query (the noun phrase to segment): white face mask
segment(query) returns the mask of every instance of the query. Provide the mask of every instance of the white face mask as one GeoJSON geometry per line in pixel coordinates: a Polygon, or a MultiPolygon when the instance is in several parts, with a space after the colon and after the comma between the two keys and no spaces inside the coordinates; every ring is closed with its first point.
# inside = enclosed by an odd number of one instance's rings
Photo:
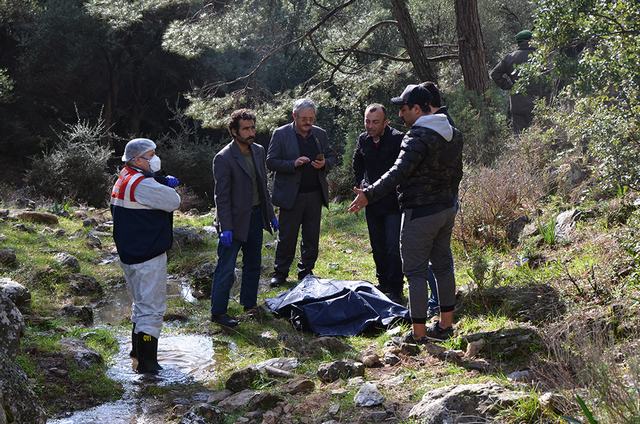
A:
{"type": "Polygon", "coordinates": [[[148,160],[150,171],[155,173],[161,170],[161,162],[160,158],[156,155],[155,155],[150,159],[148,160]]]}

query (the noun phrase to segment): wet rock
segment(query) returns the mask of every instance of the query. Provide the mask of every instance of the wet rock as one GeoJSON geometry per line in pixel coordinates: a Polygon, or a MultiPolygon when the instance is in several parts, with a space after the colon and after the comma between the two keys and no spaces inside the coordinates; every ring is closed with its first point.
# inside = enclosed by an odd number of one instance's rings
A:
{"type": "Polygon", "coordinates": [[[340,339],[333,337],[319,337],[312,340],[309,344],[309,348],[314,351],[321,352],[322,350],[326,350],[332,354],[343,353],[351,350],[351,347],[340,339]]]}
{"type": "Polygon", "coordinates": [[[311,393],[315,388],[315,383],[311,380],[302,378],[289,381],[283,385],[281,390],[285,393],[295,395],[293,394],[311,393]]]}
{"type": "Polygon", "coordinates": [[[234,392],[239,392],[250,387],[253,382],[258,378],[260,374],[258,370],[254,367],[250,367],[234,372],[227,380],[224,387],[234,392]]]}
{"type": "Polygon", "coordinates": [[[364,366],[362,363],[351,360],[340,360],[334,362],[322,364],[317,371],[317,375],[320,380],[325,383],[328,383],[336,381],[341,378],[349,378],[359,376],[364,376],[364,366]]]}
{"type": "Polygon", "coordinates": [[[377,354],[373,353],[367,353],[362,356],[362,362],[365,367],[370,368],[378,367],[382,366],[382,363],[379,356],[377,354]]]}
{"type": "Polygon", "coordinates": [[[227,398],[233,394],[232,390],[224,389],[223,390],[212,392],[214,393],[210,394],[207,400],[207,403],[215,404],[227,398]]]}
{"type": "Polygon", "coordinates": [[[202,296],[198,298],[206,298],[210,297],[213,274],[215,270],[216,264],[212,262],[205,262],[199,266],[192,272],[190,274],[190,278],[194,288],[194,291],[202,293],[202,296]]]}
{"type": "Polygon", "coordinates": [[[388,352],[384,354],[384,358],[383,359],[385,364],[392,366],[397,364],[401,362],[401,359],[396,355],[390,352],[388,352]]]}
{"type": "Polygon", "coordinates": [[[192,407],[189,412],[183,416],[179,423],[182,424],[222,424],[224,421],[224,413],[219,408],[205,403],[201,403],[192,407]]]}
{"type": "Polygon", "coordinates": [[[73,295],[80,296],[88,296],[99,295],[103,294],[103,290],[101,286],[96,279],[90,276],[81,274],[73,274],[69,276],[70,282],[69,287],[70,291],[73,295]]]}
{"type": "Polygon", "coordinates": [[[0,266],[4,266],[11,267],[17,265],[17,258],[15,250],[10,248],[2,248],[4,249],[0,249],[0,266]]]}
{"type": "Polygon", "coordinates": [[[527,396],[526,394],[509,390],[495,383],[485,383],[443,387],[431,391],[425,394],[420,402],[413,407],[409,414],[409,418],[413,418],[424,424],[438,424],[447,422],[464,423],[475,422],[476,417],[491,418],[499,411],[507,408],[515,404],[521,399],[527,396]]]}
{"type": "Polygon", "coordinates": [[[80,368],[87,369],[94,365],[103,364],[104,361],[101,355],[92,349],[88,348],[82,340],[71,338],[64,338],[60,340],[60,344],[63,354],[73,359],[80,368]]]}
{"type": "Polygon", "coordinates": [[[518,328],[504,329],[489,332],[485,332],[462,336],[463,345],[483,339],[485,342],[485,346],[482,351],[484,357],[494,358],[504,360],[514,359],[523,360],[527,358],[531,353],[533,347],[540,344],[541,340],[534,328],[528,327],[522,327],[518,328]]]}
{"type": "Polygon", "coordinates": [[[0,290],[0,353],[13,360],[18,353],[21,336],[24,334],[25,326],[22,314],[8,295],[0,290]]]}
{"type": "Polygon", "coordinates": [[[80,264],[77,258],[65,252],[62,252],[55,255],[54,259],[61,267],[66,268],[73,272],[80,272],[80,264]]]}
{"type": "Polygon", "coordinates": [[[556,217],[555,230],[555,238],[557,242],[570,242],[574,231],[576,218],[579,213],[576,209],[572,209],[561,213],[556,217]]]}
{"type": "Polygon", "coordinates": [[[200,234],[196,228],[190,227],[175,227],[173,230],[173,236],[174,240],[172,249],[180,249],[194,247],[200,247],[206,244],[205,238],[200,234]]]}
{"type": "Polygon", "coordinates": [[[87,306],[65,305],[61,310],[61,314],[65,316],[71,317],[77,319],[81,323],[88,326],[93,324],[94,315],[92,308],[87,306]]]}
{"type": "Polygon", "coordinates": [[[375,384],[369,382],[365,382],[361,387],[354,397],[354,401],[356,406],[364,407],[368,407],[380,405],[384,402],[384,396],[380,392],[375,384]]]}
{"type": "Polygon", "coordinates": [[[506,236],[508,241],[514,246],[519,243],[520,237],[525,227],[530,221],[529,217],[525,216],[520,216],[514,221],[508,224],[506,228],[506,236]]]}
{"type": "Polygon", "coordinates": [[[54,225],[58,225],[59,221],[57,216],[53,214],[45,212],[26,211],[16,212],[15,217],[22,221],[26,221],[39,224],[54,225]]]}
{"type": "Polygon", "coordinates": [[[20,311],[23,314],[30,312],[31,300],[31,293],[26,287],[8,278],[0,278],[0,291],[9,297],[20,311]]]}
{"type": "MultiPolygon", "coordinates": [[[[33,390],[31,384],[24,373],[0,347],[0,380],[1,384],[0,395],[0,421],[5,417],[5,422],[14,423],[45,424],[46,420],[46,416],[44,411],[40,405],[40,402],[33,390]]],[[[0,337],[0,346],[2,343],[2,337],[0,337]]],[[[0,315],[2,314],[2,310],[0,306],[0,315]]]]}
{"type": "Polygon", "coordinates": [[[242,408],[246,408],[259,394],[259,392],[254,390],[246,389],[230,396],[219,402],[218,405],[221,408],[226,411],[231,411],[236,410],[242,408]]]}

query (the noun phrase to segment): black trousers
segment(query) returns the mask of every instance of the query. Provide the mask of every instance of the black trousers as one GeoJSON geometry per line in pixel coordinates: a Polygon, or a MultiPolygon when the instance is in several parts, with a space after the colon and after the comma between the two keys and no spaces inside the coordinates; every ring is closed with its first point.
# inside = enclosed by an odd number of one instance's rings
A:
{"type": "Polygon", "coordinates": [[[390,213],[386,211],[379,211],[371,207],[367,207],[365,211],[371,247],[376,268],[376,276],[380,285],[384,291],[397,295],[401,295],[403,288],[403,278],[402,265],[399,246],[401,223],[401,216],[400,212],[390,213]]]}
{"type": "Polygon", "coordinates": [[[309,274],[313,269],[318,256],[322,201],[322,194],[319,190],[314,192],[304,193],[298,193],[293,209],[280,208],[279,215],[280,228],[275,260],[275,274],[286,278],[294,258],[299,231],[301,230],[302,236],[298,269],[298,274],[309,274]]]}

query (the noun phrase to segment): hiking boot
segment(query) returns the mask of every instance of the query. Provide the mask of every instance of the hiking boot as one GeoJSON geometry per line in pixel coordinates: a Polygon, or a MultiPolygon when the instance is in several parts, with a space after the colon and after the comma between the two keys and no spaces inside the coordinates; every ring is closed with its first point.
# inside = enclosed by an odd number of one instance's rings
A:
{"type": "Polygon", "coordinates": [[[437,321],[426,327],[426,339],[434,341],[445,341],[453,336],[453,328],[451,327],[445,329],[441,328],[438,321],[437,321]]]}
{"type": "Polygon", "coordinates": [[[239,323],[239,321],[231,317],[227,314],[212,314],[211,317],[211,321],[218,324],[229,328],[236,327],[239,323]]]}
{"type": "Polygon", "coordinates": [[[133,325],[131,334],[131,338],[132,348],[129,355],[132,358],[137,358],[137,337],[135,331],[136,324],[134,322],[133,325]]]}
{"type": "Polygon", "coordinates": [[[142,332],[136,333],[137,339],[137,357],[138,363],[136,369],[136,373],[157,374],[162,368],[158,363],[157,359],[158,339],[148,334],[142,332]]]}

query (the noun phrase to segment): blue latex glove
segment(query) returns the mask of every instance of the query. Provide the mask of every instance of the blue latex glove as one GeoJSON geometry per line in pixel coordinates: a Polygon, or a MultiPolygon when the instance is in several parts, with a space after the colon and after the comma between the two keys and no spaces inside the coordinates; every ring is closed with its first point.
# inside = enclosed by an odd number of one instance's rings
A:
{"type": "Polygon", "coordinates": [[[271,225],[273,230],[275,231],[279,231],[279,223],[277,217],[273,217],[271,221],[271,225]]]}
{"type": "Polygon", "coordinates": [[[181,183],[179,179],[173,176],[169,175],[167,176],[166,177],[166,185],[172,188],[178,187],[177,186],[181,183]]]}
{"type": "Polygon", "coordinates": [[[233,234],[231,230],[227,230],[222,232],[219,237],[220,241],[221,244],[226,247],[231,247],[233,238],[233,234]]]}

